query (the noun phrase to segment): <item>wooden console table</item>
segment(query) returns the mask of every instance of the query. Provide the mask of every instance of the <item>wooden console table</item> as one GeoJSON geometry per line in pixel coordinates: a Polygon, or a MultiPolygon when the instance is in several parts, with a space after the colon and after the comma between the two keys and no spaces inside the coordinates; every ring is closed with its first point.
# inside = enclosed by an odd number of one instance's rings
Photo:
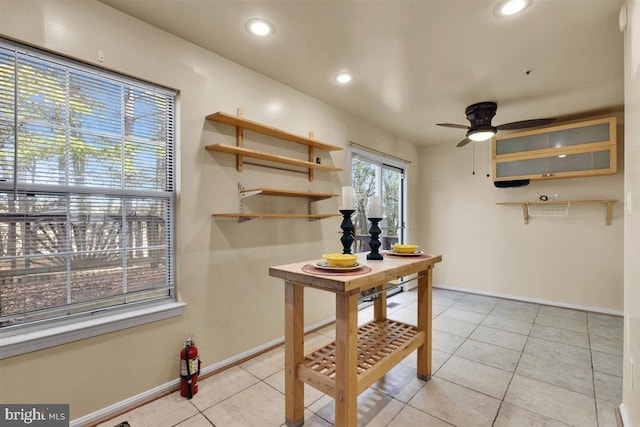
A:
{"type": "Polygon", "coordinates": [[[418,350],[417,372],[419,379],[430,380],[431,373],[432,272],[434,265],[442,260],[442,255],[432,255],[428,257],[401,257],[386,255],[383,261],[366,261],[366,253],[358,254],[358,261],[364,268],[357,274],[332,275],[321,272],[306,272],[320,260],[295,263],[269,268],[270,276],[284,279],[285,289],[285,401],[286,425],[290,427],[304,425],[304,382],[335,398],[335,426],[357,426],[357,396],[375,382],[414,350],[418,350]],[[305,286],[336,293],[336,337],[335,341],[305,356],[303,350],[304,339],[303,292],[305,286]],[[389,281],[418,273],[418,327],[393,320],[387,319],[385,286],[389,281]],[[373,288],[382,291],[374,303],[374,320],[358,328],[358,312],[357,308],[359,293],[373,288]]]}

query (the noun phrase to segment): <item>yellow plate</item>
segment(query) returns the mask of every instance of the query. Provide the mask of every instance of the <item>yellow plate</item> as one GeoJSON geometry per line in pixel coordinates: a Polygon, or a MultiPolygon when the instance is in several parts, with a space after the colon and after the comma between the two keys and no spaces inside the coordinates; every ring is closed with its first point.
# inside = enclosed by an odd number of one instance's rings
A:
{"type": "Polygon", "coordinates": [[[388,253],[395,256],[410,256],[408,257],[415,256],[419,256],[424,254],[424,251],[419,251],[411,253],[396,252],[392,250],[389,250],[388,253]]]}
{"type": "Polygon", "coordinates": [[[316,262],[315,267],[319,269],[331,271],[353,271],[361,268],[362,266],[358,263],[354,263],[353,265],[347,266],[333,266],[329,265],[326,261],[321,261],[317,263],[316,262]]]}

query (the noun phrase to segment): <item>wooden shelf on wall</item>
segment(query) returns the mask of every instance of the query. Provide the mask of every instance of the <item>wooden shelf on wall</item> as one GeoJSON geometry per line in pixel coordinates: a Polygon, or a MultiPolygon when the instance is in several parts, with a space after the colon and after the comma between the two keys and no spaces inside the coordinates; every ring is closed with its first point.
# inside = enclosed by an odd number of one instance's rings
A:
{"type": "Polygon", "coordinates": [[[329,151],[343,150],[342,147],[326,143],[315,139],[310,131],[308,137],[295,134],[243,118],[243,109],[238,109],[236,116],[221,112],[217,112],[206,116],[206,120],[227,124],[236,127],[236,146],[217,144],[206,146],[206,150],[224,152],[236,155],[236,169],[242,172],[244,156],[277,163],[306,168],[308,172],[309,181],[313,181],[315,170],[334,172],[342,171],[341,168],[315,163],[314,149],[329,151]],[[304,160],[243,148],[244,130],[248,130],[282,140],[303,145],[308,147],[308,160],[304,160]]]}
{"type": "Polygon", "coordinates": [[[344,148],[333,145],[308,137],[298,135],[246,119],[240,116],[235,116],[222,112],[217,112],[206,116],[206,119],[212,121],[228,124],[233,126],[280,139],[328,151],[342,150],[344,148]]]}
{"type": "Polygon", "coordinates": [[[241,147],[224,144],[215,144],[204,147],[210,151],[215,151],[238,155],[239,156],[249,157],[269,161],[302,167],[304,168],[318,170],[333,172],[342,171],[342,169],[335,167],[287,157],[258,151],[241,147]]]}
{"type": "Polygon", "coordinates": [[[238,219],[238,222],[244,222],[252,219],[267,218],[283,218],[288,219],[305,218],[311,220],[316,220],[341,216],[340,214],[285,214],[263,213],[219,213],[217,214],[212,214],[212,217],[217,218],[223,218],[238,219]]]}
{"type": "Polygon", "coordinates": [[[256,188],[252,189],[242,189],[239,195],[243,198],[250,197],[256,195],[274,196],[297,197],[306,198],[312,201],[317,201],[339,196],[338,194],[332,193],[324,193],[310,192],[287,190],[268,188],[256,188]]]}
{"type": "Polygon", "coordinates": [[[530,213],[529,206],[567,206],[579,204],[606,204],[606,217],[605,221],[606,225],[611,225],[612,208],[613,204],[619,201],[616,199],[586,199],[584,200],[575,200],[553,201],[533,201],[529,202],[525,201],[501,202],[495,203],[498,205],[518,205],[522,206],[523,215],[525,224],[529,223],[530,213]]]}
{"type": "Polygon", "coordinates": [[[237,219],[239,223],[245,222],[253,219],[266,218],[285,218],[289,219],[300,218],[305,218],[311,221],[332,217],[337,217],[342,216],[338,213],[332,214],[324,214],[312,213],[312,203],[338,196],[338,194],[332,193],[326,193],[268,188],[263,187],[259,188],[246,189],[240,184],[238,184],[238,205],[239,211],[232,213],[214,213],[211,217],[218,218],[237,219]],[[266,196],[277,196],[299,198],[304,198],[308,200],[308,214],[290,214],[268,213],[247,213],[243,212],[243,200],[250,197],[259,195],[266,196]]]}

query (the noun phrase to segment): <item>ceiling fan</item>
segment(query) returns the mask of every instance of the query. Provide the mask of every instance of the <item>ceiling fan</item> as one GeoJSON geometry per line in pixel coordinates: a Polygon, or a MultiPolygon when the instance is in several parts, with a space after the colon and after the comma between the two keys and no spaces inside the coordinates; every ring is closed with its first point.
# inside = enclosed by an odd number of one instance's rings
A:
{"type": "Polygon", "coordinates": [[[496,126],[492,126],[491,121],[496,113],[497,107],[497,103],[489,101],[472,104],[465,109],[466,116],[471,125],[467,126],[463,125],[446,123],[438,123],[437,126],[442,126],[467,130],[466,137],[456,145],[460,148],[472,141],[484,141],[489,139],[495,135],[498,130],[511,130],[542,126],[546,125],[554,121],[556,118],[547,118],[517,121],[496,126]]]}

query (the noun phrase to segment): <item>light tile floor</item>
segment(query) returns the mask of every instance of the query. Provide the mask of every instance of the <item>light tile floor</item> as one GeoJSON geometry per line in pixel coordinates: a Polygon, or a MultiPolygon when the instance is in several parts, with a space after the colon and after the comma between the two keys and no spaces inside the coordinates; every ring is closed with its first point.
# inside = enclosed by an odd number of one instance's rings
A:
{"type": "MultiPolygon", "coordinates": [[[[622,399],[623,318],[438,289],[433,290],[433,378],[427,383],[416,378],[414,352],[358,397],[358,424],[362,426],[515,426],[616,426],[615,409],[622,399]]],[[[212,426],[220,427],[281,426],[284,421],[284,348],[279,347],[202,381],[197,395],[190,401],[174,393],[101,424],[100,427],[113,427],[126,420],[133,427],[155,427],[170,426],[189,427],[212,426]]],[[[305,426],[331,426],[334,420],[334,400],[305,384],[305,426]]],[[[393,319],[416,324],[416,291],[407,291],[389,298],[388,316],[393,319]]],[[[334,331],[332,326],[306,336],[305,350],[309,351],[334,340],[334,331]]],[[[360,311],[359,321],[371,320],[373,309],[369,307],[360,311]]]]}

